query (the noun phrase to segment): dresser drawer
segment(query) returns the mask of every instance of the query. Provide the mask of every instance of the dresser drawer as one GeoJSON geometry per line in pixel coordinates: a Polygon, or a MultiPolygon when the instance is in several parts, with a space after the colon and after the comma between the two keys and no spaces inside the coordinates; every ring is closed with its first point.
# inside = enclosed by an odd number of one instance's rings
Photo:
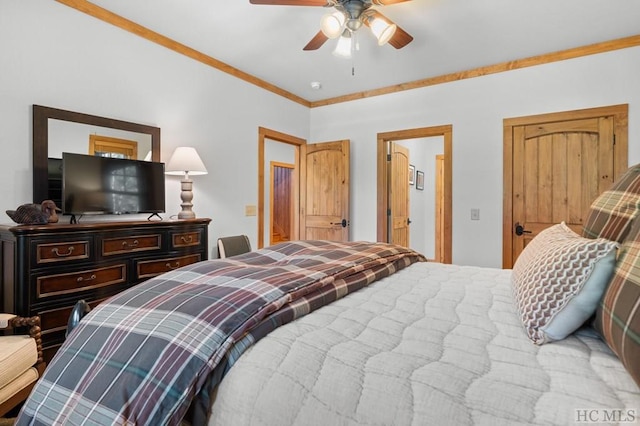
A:
{"type": "Polygon", "coordinates": [[[61,262],[66,262],[76,260],[90,259],[90,253],[91,241],[87,239],[80,239],[73,241],[61,241],[53,243],[36,242],[36,264],[39,265],[61,262]]]}
{"type": "Polygon", "coordinates": [[[172,249],[177,249],[187,247],[196,246],[200,245],[202,240],[201,235],[201,231],[196,230],[192,231],[175,233],[171,233],[171,239],[172,249]]]}
{"type": "Polygon", "coordinates": [[[162,273],[177,269],[184,266],[194,263],[199,262],[202,258],[201,254],[191,254],[193,255],[180,256],[161,259],[138,261],[136,265],[136,278],[140,280],[150,278],[158,275],[162,273]]]}
{"type": "Polygon", "coordinates": [[[0,311],[10,312],[23,316],[39,315],[41,319],[43,353],[46,361],[50,361],[64,341],[68,319],[73,305],[82,298],[92,306],[151,277],[189,264],[207,259],[208,249],[208,226],[211,219],[199,218],[186,220],[135,220],[124,222],[109,221],[68,224],[63,223],[40,225],[0,225],[0,268],[2,279],[0,285],[0,311]]]}
{"type": "Polygon", "coordinates": [[[103,287],[125,283],[127,280],[127,268],[125,264],[119,264],[110,266],[68,273],[43,276],[37,277],[35,299],[45,299],[49,297],[86,291],[103,287]]]}
{"type": "MultiPolygon", "coordinates": [[[[73,305],[60,308],[50,309],[35,312],[34,314],[40,316],[41,320],[41,324],[42,334],[45,335],[60,331],[65,332],[70,315],[73,308],[73,305]]],[[[107,298],[106,297],[87,302],[92,309],[107,298]]]]}
{"type": "MultiPolygon", "coordinates": [[[[73,306],[66,306],[59,308],[41,310],[33,312],[33,315],[39,315],[41,319],[41,324],[43,344],[43,358],[46,363],[50,363],[58,349],[61,347],[66,338],[67,325],[73,306]]],[[[109,297],[105,297],[95,300],[89,301],[83,296],[92,309],[109,297]]]]}
{"type": "Polygon", "coordinates": [[[102,256],[107,256],[146,251],[161,250],[162,238],[160,233],[157,234],[153,234],[132,236],[127,236],[104,239],[102,241],[102,256]]]}

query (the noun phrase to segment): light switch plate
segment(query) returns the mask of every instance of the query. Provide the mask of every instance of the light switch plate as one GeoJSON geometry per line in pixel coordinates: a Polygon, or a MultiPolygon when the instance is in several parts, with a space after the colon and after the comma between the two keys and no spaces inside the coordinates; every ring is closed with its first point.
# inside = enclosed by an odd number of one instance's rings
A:
{"type": "Polygon", "coordinates": [[[479,220],[480,218],[480,210],[478,209],[471,209],[471,220],[479,220]]]}
{"type": "Polygon", "coordinates": [[[246,205],[245,208],[245,216],[256,216],[257,212],[257,207],[254,205],[246,205]]]}

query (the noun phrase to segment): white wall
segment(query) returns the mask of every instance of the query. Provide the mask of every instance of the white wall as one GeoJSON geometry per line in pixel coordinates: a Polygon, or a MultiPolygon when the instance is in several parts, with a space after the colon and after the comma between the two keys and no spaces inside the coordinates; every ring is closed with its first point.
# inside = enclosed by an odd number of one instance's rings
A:
{"type": "MultiPolygon", "coordinates": [[[[161,127],[162,161],[166,162],[176,146],[187,145],[196,147],[209,172],[207,176],[194,176],[194,210],[198,217],[212,217],[209,234],[211,247],[218,236],[247,233],[255,246],[257,239],[257,217],[244,217],[244,206],[257,204],[257,151],[258,127],[262,126],[303,138],[308,137],[310,112],[307,108],[249,84],[51,0],[2,0],[0,4],[0,178],[0,213],[32,200],[32,148],[31,105],[36,104],[161,127]]],[[[167,217],[180,211],[180,177],[167,176],[167,217]]],[[[0,223],[11,223],[7,215],[0,223]]]]}
{"type": "Polygon", "coordinates": [[[311,114],[311,141],[351,139],[352,187],[359,190],[351,192],[351,238],[355,240],[375,239],[376,235],[376,195],[376,133],[447,124],[453,124],[453,263],[500,267],[502,256],[502,167],[503,119],[513,117],[618,104],[629,103],[629,160],[631,165],[640,161],[640,46],[622,50],[419,89],[312,109],[311,114]],[[471,208],[480,208],[480,221],[470,221],[471,208]]]}
{"type": "MultiPolygon", "coordinates": [[[[640,78],[640,46],[634,48],[414,90],[308,110],[296,104],[51,0],[0,0],[0,180],[0,212],[32,200],[32,163],[31,104],[37,104],[157,126],[162,132],[162,161],[166,161],[177,145],[196,146],[210,174],[194,177],[194,211],[200,217],[211,217],[210,246],[219,235],[248,234],[256,245],[257,217],[244,217],[244,206],[257,204],[257,150],[258,126],[262,126],[313,141],[351,139],[351,239],[375,240],[376,230],[376,152],[376,133],[443,124],[453,124],[453,262],[497,267],[501,266],[502,178],[502,118],[617,104],[629,102],[629,162],[640,163],[640,78]],[[481,209],[480,221],[470,221],[470,208],[481,209]]],[[[179,212],[179,177],[167,177],[167,216],[179,212]]]]}

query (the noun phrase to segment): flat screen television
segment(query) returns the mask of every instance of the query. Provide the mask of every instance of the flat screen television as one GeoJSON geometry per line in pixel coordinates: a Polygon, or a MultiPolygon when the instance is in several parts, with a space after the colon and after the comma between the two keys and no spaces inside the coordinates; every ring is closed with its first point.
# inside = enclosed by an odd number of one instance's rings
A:
{"type": "Polygon", "coordinates": [[[62,158],[62,208],[63,214],[77,215],[106,214],[165,213],[165,186],[164,163],[133,160],[69,153],[64,152],[62,158]]]}

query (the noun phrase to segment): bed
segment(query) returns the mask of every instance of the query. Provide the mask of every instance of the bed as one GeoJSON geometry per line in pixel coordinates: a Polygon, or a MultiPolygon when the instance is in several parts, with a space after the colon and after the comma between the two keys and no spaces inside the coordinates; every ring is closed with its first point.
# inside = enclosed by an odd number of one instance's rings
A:
{"type": "Polygon", "coordinates": [[[276,330],[247,350],[221,383],[213,403],[209,425],[398,425],[447,424],[458,425],[573,424],[588,412],[603,417],[606,410],[640,410],[640,397],[637,386],[606,345],[591,329],[585,328],[561,341],[539,346],[527,340],[513,303],[510,286],[510,271],[445,265],[434,263],[418,263],[295,322],[276,330]]]}
{"type": "Polygon", "coordinates": [[[640,207],[640,167],[635,167],[592,204],[583,235],[577,235],[561,222],[538,235],[525,249],[512,270],[436,264],[407,248],[380,243],[312,241],[286,243],[224,260],[202,262],[156,277],[103,303],[83,319],[54,358],[21,411],[16,424],[94,424],[329,425],[510,424],[635,423],[640,417],[640,221],[634,221],[640,207]]]}

